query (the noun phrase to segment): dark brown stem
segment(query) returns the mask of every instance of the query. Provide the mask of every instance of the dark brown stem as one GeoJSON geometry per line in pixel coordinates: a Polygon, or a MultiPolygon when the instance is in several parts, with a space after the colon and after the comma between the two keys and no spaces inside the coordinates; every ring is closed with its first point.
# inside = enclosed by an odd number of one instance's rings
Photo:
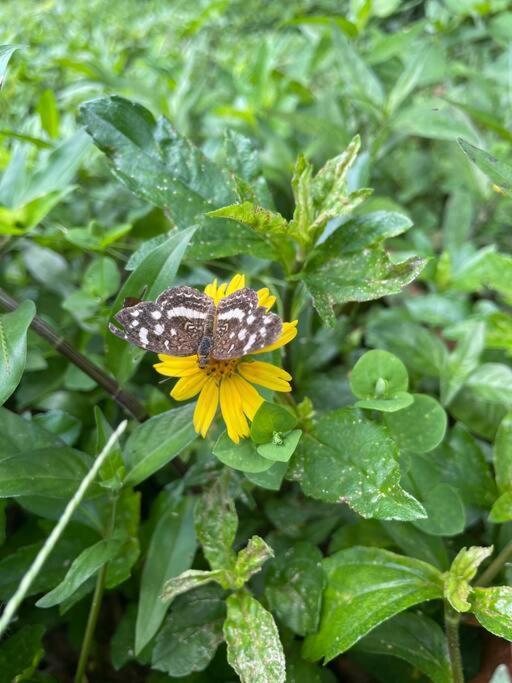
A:
{"type": "MultiPolygon", "coordinates": [[[[139,422],[145,421],[149,416],[143,406],[136,397],[121,388],[117,381],[73,347],[39,316],[35,315],[30,327],[42,338],[46,340],[49,344],[90,377],[111,396],[119,405],[130,413],[139,422]]],[[[2,289],[0,289],[0,307],[8,311],[13,311],[17,309],[18,305],[17,301],[2,289]]],[[[179,458],[175,458],[172,462],[177,472],[182,475],[186,472],[187,468],[179,458]]]]}

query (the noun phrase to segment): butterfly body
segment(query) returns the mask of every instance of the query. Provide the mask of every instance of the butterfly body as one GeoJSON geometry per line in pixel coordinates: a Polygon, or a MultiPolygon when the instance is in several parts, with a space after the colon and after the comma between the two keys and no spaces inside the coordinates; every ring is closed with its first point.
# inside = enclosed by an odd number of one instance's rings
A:
{"type": "Polygon", "coordinates": [[[248,288],[243,288],[224,298],[216,305],[211,297],[190,287],[182,286],[165,290],[155,301],[143,301],[122,309],[113,317],[123,326],[122,330],[110,323],[109,328],[117,336],[141,348],[158,353],[179,356],[197,355],[200,367],[206,367],[211,359],[222,360],[240,357],[261,349],[277,340],[283,330],[280,317],[259,306],[257,292],[248,288]]]}

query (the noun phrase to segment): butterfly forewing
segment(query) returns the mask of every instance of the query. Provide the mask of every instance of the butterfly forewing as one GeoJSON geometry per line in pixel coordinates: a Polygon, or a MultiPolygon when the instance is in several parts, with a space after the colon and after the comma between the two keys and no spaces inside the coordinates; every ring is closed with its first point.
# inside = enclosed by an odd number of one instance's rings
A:
{"type": "Polygon", "coordinates": [[[115,315],[115,319],[123,325],[124,331],[110,324],[110,329],[115,335],[149,351],[179,356],[183,356],[195,354],[209,319],[213,316],[214,304],[212,299],[192,288],[184,286],[166,289],[155,302],[147,301],[123,309],[115,315]]]}
{"type": "Polygon", "coordinates": [[[217,308],[216,322],[212,355],[216,359],[222,360],[241,357],[261,349],[277,340],[282,330],[282,323],[279,316],[268,312],[265,308],[258,305],[258,296],[255,290],[245,288],[235,292],[221,300],[217,308]]]}

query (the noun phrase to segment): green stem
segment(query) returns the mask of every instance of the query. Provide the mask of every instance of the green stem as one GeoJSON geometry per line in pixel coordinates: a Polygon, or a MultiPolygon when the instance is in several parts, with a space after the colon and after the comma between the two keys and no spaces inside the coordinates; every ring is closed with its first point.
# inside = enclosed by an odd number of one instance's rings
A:
{"type": "Polygon", "coordinates": [[[101,607],[105,584],[105,580],[107,571],[107,563],[101,567],[99,572],[88,618],[86,629],[83,640],[78,664],[74,681],[76,683],[84,683],[84,675],[87,664],[95,630],[101,607]]]}
{"type": "Polygon", "coordinates": [[[460,616],[451,606],[446,600],[445,602],[445,629],[447,638],[448,650],[452,671],[453,683],[464,683],[464,676],[463,671],[459,637],[459,628],[460,616]]]}
{"type": "MultiPolygon", "coordinates": [[[[108,567],[108,562],[101,567],[98,575],[87,622],[74,681],[74,683],[84,683],[84,677],[93,641],[94,634],[99,616],[105,587],[105,583],[108,567]]],[[[114,530],[118,498],[118,492],[112,497],[112,507],[110,519],[104,535],[105,540],[110,538],[114,530]]]]}
{"type": "Polygon", "coordinates": [[[510,541],[500,552],[474,584],[478,586],[488,586],[500,572],[506,563],[512,556],[512,541],[510,541]]]}

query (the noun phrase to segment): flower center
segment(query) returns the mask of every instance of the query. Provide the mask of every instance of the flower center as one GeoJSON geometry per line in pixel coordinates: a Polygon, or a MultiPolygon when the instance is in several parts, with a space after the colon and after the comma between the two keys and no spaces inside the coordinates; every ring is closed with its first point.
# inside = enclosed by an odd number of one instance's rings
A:
{"type": "Polygon", "coordinates": [[[211,357],[207,366],[203,370],[209,377],[213,377],[217,381],[230,376],[234,373],[239,362],[239,359],[221,360],[217,360],[211,357]]]}

